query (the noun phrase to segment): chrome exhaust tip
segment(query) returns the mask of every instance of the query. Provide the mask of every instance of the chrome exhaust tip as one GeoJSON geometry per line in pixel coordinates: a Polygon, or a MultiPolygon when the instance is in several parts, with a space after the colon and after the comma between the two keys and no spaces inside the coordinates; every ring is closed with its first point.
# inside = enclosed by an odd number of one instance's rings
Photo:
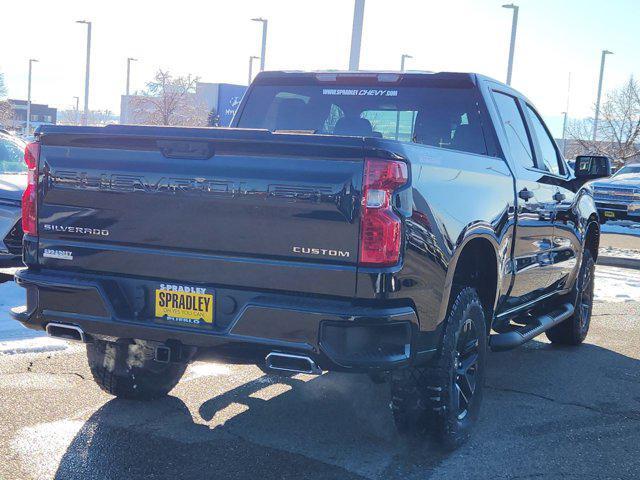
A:
{"type": "Polygon", "coordinates": [[[279,371],[317,375],[321,375],[322,371],[314,361],[307,356],[281,353],[277,352],[271,352],[265,357],[265,361],[267,369],[275,371],[279,371]]]}
{"type": "Polygon", "coordinates": [[[88,343],[88,338],[84,332],[80,327],[73,325],[57,323],[48,323],[45,328],[46,333],[50,336],[56,338],[84,343],[88,343]]]}

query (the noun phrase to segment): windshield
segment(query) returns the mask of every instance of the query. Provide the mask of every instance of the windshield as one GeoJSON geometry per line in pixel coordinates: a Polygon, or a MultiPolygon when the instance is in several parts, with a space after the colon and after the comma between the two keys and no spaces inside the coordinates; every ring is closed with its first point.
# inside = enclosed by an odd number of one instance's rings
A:
{"type": "Polygon", "coordinates": [[[0,136],[0,174],[24,173],[28,170],[24,161],[24,150],[26,146],[23,142],[8,137],[0,136]]]}
{"type": "Polygon", "coordinates": [[[487,146],[481,124],[479,108],[473,88],[367,87],[352,85],[345,86],[299,85],[255,85],[238,121],[238,127],[267,129],[274,132],[299,131],[315,134],[375,137],[423,144],[480,154],[487,154],[487,146]]]}
{"type": "Polygon", "coordinates": [[[619,171],[615,173],[614,177],[621,175],[630,174],[640,174],[640,164],[636,165],[629,165],[622,167],[619,171]]]}

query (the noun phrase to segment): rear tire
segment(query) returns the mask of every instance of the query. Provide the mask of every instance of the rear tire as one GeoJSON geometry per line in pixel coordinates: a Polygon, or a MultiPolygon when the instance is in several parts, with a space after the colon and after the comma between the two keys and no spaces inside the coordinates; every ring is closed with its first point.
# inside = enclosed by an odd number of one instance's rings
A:
{"type": "Polygon", "coordinates": [[[579,345],[584,341],[588,333],[592,311],[594,287],[595,267],[595,263],[592,255],[590,251],[585,249],[583,255],[582,264],[573,294],[576,297],[574,314],[559,324],[546,331],[547,338],[553,343],[567,345],[579,345]]]}
{"type": "Polygon", "coordinates": [[[427,434],[433,435],[447,449],[454,449],[462,445],[469,437],[479,415],[485,375],[485,363],[487,347],[487,331],[485,315],[476,289],[466,287],[459,292],[446,319],[441,351],[432,365],[425,367],[409,367],[393,372],[391,380],[391,406],[397,429],[402,433],[427,434]]]}
{"type": "Polygon", "coordinates": [[[145,341],[136,340],[132,343],[116,343],[96,339],[93,343],[87,344],[87,353],[88,363],[95,382],[105,392],[120,398],[139,400],[151,400],[167,395],[177,384],[185,372],[188,362],[161,363],[154,360],[155,348],[145,341]]]}

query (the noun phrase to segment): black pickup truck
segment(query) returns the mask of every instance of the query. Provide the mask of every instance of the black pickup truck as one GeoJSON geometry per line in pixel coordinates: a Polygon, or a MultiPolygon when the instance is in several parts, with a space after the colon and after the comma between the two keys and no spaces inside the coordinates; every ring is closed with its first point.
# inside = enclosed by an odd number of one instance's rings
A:
{"type": "Polygon", "coordinates": [[[167,394],[178,382],[190,361],[206,359],[257,365],[269,372],[320,374],[324,371],[357,372],[390,382],[394,420],[401,431],[434,432],[446,446],[455,447],[466,439],[479,414],[487,351],[512,349],[544,332],[553,343],[580,345],[587,333],[592,308],[594,263],[598,253],[599,221],[593,198],[587,188],[576,191],[570,171],[533,104],[510,87],[480,75],[463,73],[261,72],[246,94],[230,128],[179,128],[138,126],[78,127],[44,126],[26,152],[30,181],[23,200],[24,262],[29,267],[16,275],[17,282],[27,290],[27,306],[14,309],[14,316],[28,327],[86,343],[89,365],[100,388],[123,398],[147,399],[167,394]]]}

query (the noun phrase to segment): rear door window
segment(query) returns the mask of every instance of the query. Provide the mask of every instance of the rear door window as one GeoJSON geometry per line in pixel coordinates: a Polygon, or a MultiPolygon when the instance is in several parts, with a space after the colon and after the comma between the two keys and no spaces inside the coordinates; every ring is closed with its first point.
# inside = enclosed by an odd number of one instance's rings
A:
{"type": "Polygon", "coordinates": [[[352,85],[328,88],[322,85],[254,85],[236,124],[242,128],[260,128],[272,131],[298,131],[315,134],[372,137],[419,143],[426,145],[478,154],[487,155],[488,150],[479,107],[474,88],[419,87],[415,86],[367,87],[352,85]]]}
{"type": "Polygon", "coordinates": [[[510,148],[512,157],[515,161],[528,168],[535,167],[535,164],[532,145],[525,123],[523,116],[517,103],[516,98],[502,92],[494,91],[494,97],[504,128],[510,148]]]}

